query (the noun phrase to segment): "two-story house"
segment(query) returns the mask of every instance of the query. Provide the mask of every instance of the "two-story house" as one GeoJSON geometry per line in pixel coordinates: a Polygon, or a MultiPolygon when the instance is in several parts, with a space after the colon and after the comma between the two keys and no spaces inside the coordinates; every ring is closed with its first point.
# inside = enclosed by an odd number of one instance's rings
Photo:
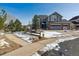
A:
{"type": "Polygon", "coordinates": [[[66,29],[70,29],[70,22],[66,21],[68,20],[62,19],[63,16],[56,12],[55,12],[53,13],[50,15],[49,14],[48,21],[48,29],[53,30],[51,29],[56,30],[61,30],[66,29]]]}
{"type": "Polygon", "coordinates": [[[73,28],[77,30],[79,30],[79,16],[74,16],[76,17],[71,18],[69,21],[73,23],[73,28]]]}
{"type": "Polygon", "coordinates": [[[39,19],[40,29],[44,29],[53,30],[60,30],[67,29],[71,29],[71,22],[67,21],[66,19],[62,19],[63,17],[63,16],[56,12],[53,13],[49,15],[38,15],[39,19]]]}

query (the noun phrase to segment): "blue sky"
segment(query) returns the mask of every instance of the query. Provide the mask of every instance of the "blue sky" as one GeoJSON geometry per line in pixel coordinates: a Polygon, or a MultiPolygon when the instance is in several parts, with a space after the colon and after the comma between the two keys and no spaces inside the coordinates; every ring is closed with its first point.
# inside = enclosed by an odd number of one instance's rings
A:
{"type": "Polygon", "coordinates": [[[79,4],[75,3],[69,3],[71,4],[63,3],[64,4],[60,3],[13,3],[15,4],[11,3],[9,3],[5,4],[7,3],[3,3],[1,4],[0,2],[0,8],[2,8],[6,10],[7,12],[8,13],[13,16],[19,19],[22,23],[23,25],[24,23],[24,25],[29,23],[29,21],[30,23],[32,19],[35,14],[40,15],[40,14],[45,15],[49,15],[54,12],[56,11],[56,12],[60,13],[63,17],[63,19],[67,19],[68,20],[73,17],[79,15],[79,4]]]}

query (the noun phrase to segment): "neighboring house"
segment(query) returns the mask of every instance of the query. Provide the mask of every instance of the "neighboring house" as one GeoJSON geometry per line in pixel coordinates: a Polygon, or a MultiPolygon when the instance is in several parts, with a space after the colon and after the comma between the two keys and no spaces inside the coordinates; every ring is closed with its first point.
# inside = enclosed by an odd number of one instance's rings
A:
{"type": "Polygon", "coordinates": [[[47,28],[47,24],[48,20],[47,21],[48,17],[47,15],[38,15],[39,18],[40,28],[45,29],[47,28]]]}
{"type": "Polygon", "coordinates": [[[76,16],[72,18],[68,21],[70,21],[75,25],[73,25],[75,29],[79,30],[79,16],[76,16]]]}
{"type": "Polygon", "coordinates": [[[55,12],[53,13],[52,14],[48,16],[49,15],[37,15],[39,16],[40,28],[41,29],[56,30],[60,30],[67,29],[71,29],[71,22],[67,21],[66,19],[62,19],[63,16],[56,12],[55,12]]]}

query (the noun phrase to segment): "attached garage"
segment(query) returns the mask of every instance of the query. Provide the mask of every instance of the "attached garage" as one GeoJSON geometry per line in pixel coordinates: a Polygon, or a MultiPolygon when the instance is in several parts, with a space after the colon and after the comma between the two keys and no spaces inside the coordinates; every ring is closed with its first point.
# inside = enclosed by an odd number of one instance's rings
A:
{"type": "Polygon", "coordinates": [[[61,30],[62,28],[62,26],[60,25],[51,25],[50,28],[52,30],[61,30]]]}
{"type": "Polygon", "coordinates": [[[51,30],[69,30],[70,28],[70,22],[50,22],[48,25],[48,29],[51,30]]]}
{"type": "Polygon", "coordinates": [[[52,25],[48,28],[51,30],[65,30],[69,29],[69,25],[52,25]]]}

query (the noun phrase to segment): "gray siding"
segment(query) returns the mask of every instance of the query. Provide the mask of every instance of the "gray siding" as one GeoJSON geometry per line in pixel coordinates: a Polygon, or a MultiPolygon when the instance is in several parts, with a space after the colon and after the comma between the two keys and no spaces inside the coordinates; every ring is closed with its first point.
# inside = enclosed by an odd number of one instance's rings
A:
{"type": "Polygon", "coordinates": [[[62,17],[58,15],[51,15],[48,17],[48,21],[54,21],[59,22],[57,21],[62,21],[62,17]]]}

